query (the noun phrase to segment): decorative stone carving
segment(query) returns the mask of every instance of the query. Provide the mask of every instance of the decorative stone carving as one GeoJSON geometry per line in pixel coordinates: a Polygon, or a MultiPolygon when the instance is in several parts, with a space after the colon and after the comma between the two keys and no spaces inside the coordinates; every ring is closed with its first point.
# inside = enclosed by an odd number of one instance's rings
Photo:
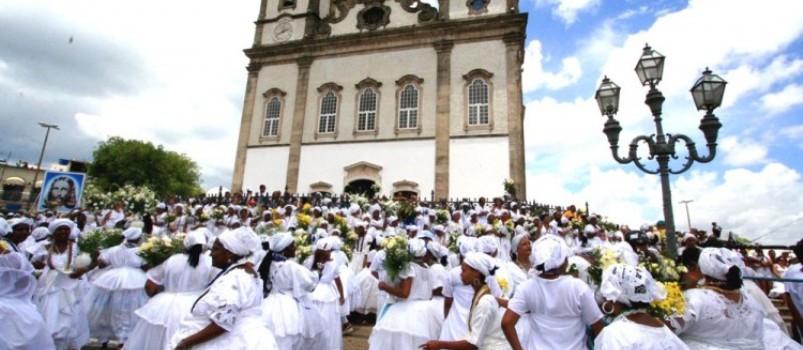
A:
{"type": "Polygon", "coordinates": [[[263,97],[268,98],[274,96],[282,97],[282,98],[286,96],[286,92],[285,92],[280,89],[276,88],[272,88],[263,93],[263,97]]]}
{"type": "Polygon", "coordinates": [[[417,182],[411,181],[405,179],[400,181],[395,182],[392,184],[393,188],[393,193],[402,192],[410,192],[419,193],[419,186],[417,182]]]}
{"type": "Polygon", "coordinates": [[[382,167],[378,165],[363,161],[361,161],[345,167],[344,168],[346,175],[344,179],[344,186],[356,180],[370,180],[376,183],[381,183],[381,173],[382,167]]]}
{"type": "Polygon", "coordinates": [[[312,193],[317,192],[321,192],[332,193],[332,188],[334,187],[330,184],[322,181],[319,181],[312,184],[310,184],[310,192],[312,193]]]}
{"type": "Polygon", "coordinates": [[[418,12],[418,23],[425,23],[437,20],[439,16],[438,10],[430,5],[419,0],[396,0],[406,12],[413,13],[418,12]]]}
{"type": "Polygon", "coordinates": [[[383,0],[364,0],[365,7],[357,13],[357,29],[364,30],[373,31],[390,23],[389,17],[390,19],[391,8],[383,4],[383,0]]]}
{"type": "Polygon", "coordinates": [[[382,86],[382,83],[375,80],[373,78],[367,77],[361,81],[357,84],[354,86],[359,90],[360,90],[367,87],[374,87],[378,88],[382,86]]]}

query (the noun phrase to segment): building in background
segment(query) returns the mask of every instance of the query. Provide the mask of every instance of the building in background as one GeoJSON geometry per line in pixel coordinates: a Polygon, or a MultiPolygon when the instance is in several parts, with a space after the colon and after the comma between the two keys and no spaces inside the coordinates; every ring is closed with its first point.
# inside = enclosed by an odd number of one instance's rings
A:
{"type": "Polygon", "coordinates": [[[384,194],[417,194],[428,198],[432,192],[437,199],[501,195],[506,177],[515,180],[517,197],[523,200],[526,194],[523,133],[522,66],[527,15],[519,13],[517,0],[440,0],[438,9],[417,0],[262,0],[253,47],[244,51],[250,60],[232,187],[235,191],[265,184],[269,191],[286,190],[292,193],[324,192],[339,193],[348,188],[358,190],[380,185],[384,194]]]}

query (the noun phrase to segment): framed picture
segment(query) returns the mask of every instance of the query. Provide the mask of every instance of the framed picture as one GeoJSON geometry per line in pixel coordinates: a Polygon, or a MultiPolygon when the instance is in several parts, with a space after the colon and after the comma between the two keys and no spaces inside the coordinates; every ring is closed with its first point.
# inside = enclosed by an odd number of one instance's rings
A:
{"type": "Polygon", "coordinates": [[[82,173],[60,172],[55,172],[47,171],[44,177],[42,190],[37,207],[38,211],[53,210],[64,213],[80,207],[82,193],[84,186],[86,174],[82,173]]]}

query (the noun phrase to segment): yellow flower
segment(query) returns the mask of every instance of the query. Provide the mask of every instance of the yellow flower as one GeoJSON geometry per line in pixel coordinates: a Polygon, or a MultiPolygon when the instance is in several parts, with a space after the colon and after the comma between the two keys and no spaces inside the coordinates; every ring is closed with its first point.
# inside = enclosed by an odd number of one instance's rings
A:
{"type": "Polygon", "coordinates": [[[506,295],[509,291],[509,284],[507,280],[508,279],[498,277],[496,278],[497,282],[504,292],[506,295]]]}

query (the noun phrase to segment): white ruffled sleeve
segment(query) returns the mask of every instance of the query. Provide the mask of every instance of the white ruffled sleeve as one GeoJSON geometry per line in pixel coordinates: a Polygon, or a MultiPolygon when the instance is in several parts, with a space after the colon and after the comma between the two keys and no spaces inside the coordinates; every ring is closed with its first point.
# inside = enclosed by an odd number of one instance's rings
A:
{"type": "Polygon", "coordinates": [[[338,277],[338,270],[337,265],[334,261],[330,261],[325,263],[321,272],[320,283],[326,284],[333,283],[334,279],[338,277]]]}
{"type": "Polygon", "coordinates": [[[164,267],[167,262],[167,261],[155,267],[148,270],[146,274],[149,280],[159,285],[164,285],[165,271],[164,267]]]}
{"type": "Polygon", "coordinates": [[[208,315],[209,319],[216,324],[227,331],[232,331],[246,302],[246,288],[243,284],[245,278],[253,278],[245,272],[234,270],[224,276],[221,276],[205,295],[201,299],[196,305],[192,313],[208,315]]]}

